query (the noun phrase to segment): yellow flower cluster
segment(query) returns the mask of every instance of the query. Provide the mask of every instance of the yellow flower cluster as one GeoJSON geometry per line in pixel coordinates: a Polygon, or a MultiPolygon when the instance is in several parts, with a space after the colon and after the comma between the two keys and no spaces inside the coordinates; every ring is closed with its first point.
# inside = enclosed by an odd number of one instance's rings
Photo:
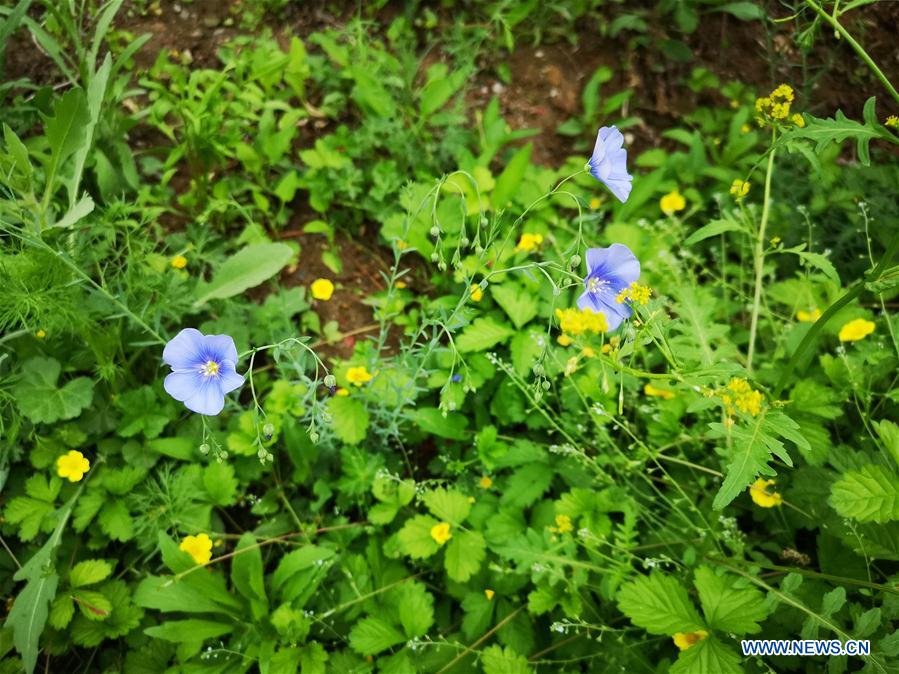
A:
{"type": "Polygon", "coordinates": [[[750,182],[737,179],[735,179],[732,183],[729,191],[732,196],[739,200],[748,194],[750,187],[750,182]]]}
{"type": "Polygon", "coordinates": [[[556,309],[556,316],[559,320],[560,328],[565,335],[579,335],[587,333],[599,334],[608,331],[608,325],[604,314],[587,310],[582,310],[574,308],[567,308],[565,309],[556,309]]]}
{"type": "Polygon", "coordinates": [[[885,121],[885,126],[899,129],[899,118],[895,115],[889,115],[885,121]]]}
{"type": "Polygon", "coordinates": [[[746,379],[734,377],[730,381],[726,387],[726,391],[721,395],[729,417],[733,412],[734,407],[746,413],[756,417],[760,412],[763,399],[762,393],[753,389],[746,379]]]}
{"type": "Polygon", "coordinates": [[[573,523],[570,516],[562,514],[556,516],[555,519],[556,527],[550,527],[551,531],[562,534],[571,532],[574,528],[573,523]]]}
{"type": "Polygon", "coordinates": [[[543,241],[543,237],[541,234],[523,233],[520,238],[515,250],[517,252],[531,252],[539,248],[543,241]]]}
{"type": "Polygon", "coordinates": [[[616,298],[616,303],[621,303],[628,301],[645,307],[652,295],[652,289],[634,282],[629,287],[622,290],[616,298]]]}
{"type": "Polygon", "coordinates": [[[771,479],[758,478],[748,489],[751,498],[756,505],[765,508],[769,508],[782,505],[783,500],[781,494],[775,491],[769,491],[768,488],[774,485],[775,481],[771,479]]]}
{"type": "Polygon", "coordinates": [[[805,126],[804,118],[798,113],[791,114],[791,106],[795,98],[794,90],[789,85],[781,84],[766,97],[761,97],[756,100],[755,107],[757,115],[756,120],[761,127],[767,124],[778,125],[782,127],[796,126],[801,128],[805,126]]]}

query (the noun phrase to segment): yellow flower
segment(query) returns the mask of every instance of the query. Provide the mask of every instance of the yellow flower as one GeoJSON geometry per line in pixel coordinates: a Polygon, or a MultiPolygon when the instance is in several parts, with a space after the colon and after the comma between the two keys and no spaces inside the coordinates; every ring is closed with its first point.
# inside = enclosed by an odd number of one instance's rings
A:
{"type": "Polygon", "coordinates": [[[41,340],[45,338],[46,336],[46,332],[42,329],[40,329],[36,331],[35,336],[37,339],[41,340]]]}
{"type": "Polygon", "coordinates": [[[647,304],[652,294],[652,290],[648,286],[644,286],[634,282],[629,287],[622,290],[615,299],[618,304],[628,300],[634,303],[643,306],[647,304]]]}
{"type": "Polygon", "coordinates": [[[601,200],[595,197],[590,200],[589,205],[591,209],[595,210],[599,208],[601,204],[601,200]]]}
{"type": "Polygon", "coordinates": [[[543,241],[543,237],[541,234],[523,233],[520,238],[515,250],[516,252],[521,251],[531,252],[537,249],[543,241]]]}
{"type": "Polygon", "coordinates": [[[407,283],[403,281],[396,281],[395,286],[398,289],[404,289],[407,287],[407,283]]]}
{"type": "Polygon", "coordinates": [[[452,538],[452,534],[450,532],[450,525],[447,523],[439,523],[431,528],[430,533],[431,537],[440,545],[442,545],[452,538]]]}
{"type": "Polygon", "coordinates": [[[770,243],[771,245],[776,247],[780,244],[782,240],[780,236],[775,236],[770,239],[770,243]]]}
{"type": "Polygon", "coordinates": [[[701,629],[696,631],[688,633],[675,633],[672,638],[679,650],[683,651],[688,649],[700,641],[701,641],[708,637],[708,631],[701,629]]]}
{"type": "Polygon", "coordinates": [[[796,127],[803,128],[805,125],[805,121],[801,114],[796,113],[792,115],[791,120],[796,127]]]}
{"type": "Polygon", "coordinates": [[[748,489],[751,498],[756,505],[765,508],[769,508],[782,505],[783,500],[781,494],[775,491],[769,491],[768,488],[774,485],[775,481],[771,479],[766,480],[762,478],[758,478],[748,489]]]}
{"type": "Polygon", "coordinates": [[[553,530],[561,534],[567,533],[573,531],[574,527],[570,516],[562,514],[556,516],[555,519],[556,526],[553,530]]]}
{"type": "Polygon", "coordinates": [[[821,316],[821,311],[816,307],[810,311],[802,310],[797,311],[796,316],[797,320],[801,322],[808,322],[813,323],[817,321],[821,316]]]}
{"type": "Polygon", "coordinates": [[[485,588],[484,593],[489,602],[490,601],[491,601],[495,595],[495,594],[494,590],[490,589],[486,589],[485,588]]]}
{"type": "Polygon", "coordinates": [[[899,118],[895,115],[889,115],[885,121],[885,126],[895,128],[899,128],[899,118]]]}
{"type": "Polygon", "coordinates": [[[728,414],[732,413],[732,405],[744,412],[756,417],[760,412],[763,399],[761,392],[753,390],[747,380],[740,378],[732,378],[728,384],[726,389],[734,395],[723,395],[722,399],[728,409],[728,414]]]}
{"type": "Polygon", "coordinates": [[[856,319],[843,325],[839,332],[839,340],[843,342],[850,341],[857,341],[862,339],[875,331],[875,323],[864,319],[856,319]]]}
{"type": "Polygon", "coordinates": [[[185,268],[188,262],[187,258],[182,255],[177,255],[171,259],[170,265],[174,268],[180,270],[185,268]]]}
{"type": "Polygon", "coordinates": [[[585,347],[582,351],[581,355],[585,358],[591,358],[595,356],[596,356],[596,354],[595,350],[589,347],[585,347]]]}
{"type": "Polygon", "coordinates": [[[212,541],[206,533],[202,533],[196,536],[190,535],[184,538],[179,545],[179,549],[189,554],[196,564],[207,564],[210,560],[212,556],[212,541]]]}
{"type": "Polygon", "coordinates": [[[557,343],[564,347],[569,346],[572,342],[571,337],[563,333],[557,337],[557,343]]]}
{"type": "Polygon", "coordinates": [[[57,476],[67,479],[71,482],[77,482],[81,480],[90,467],[90,461],[85,458],[81,452],[75,450],[71,450],[66,454],[57,458],[57,476]]]}
{"type": "Polygon", "coordinates": [[[396,242],[397,249],[402,251],[403,250],[407,249],[409,244],[403,240],[399,238],[396,242]]]}
{"type": "Polygon", "coordinates": [[[606,332],[608,328],[606,319],[604,314],[587,310],[582,310],[574,308],[569,308],[565,309],[556,309],[555,315],[559,320],[561,331],[567,335],[579,335],[591,332],[595,334],[606,332]]]}
{"type": "Polygon", "coordinates": [[[750,188],[750,182],[737,179],[735,179],[732,183],[729,191],[731,195],[738,199],[745,197],[748,193],[750,188]]]}
{"type": "Polygon", "coordinates": [[[566,377],[572,374],[577,371],[578,362],[578,358],[576,356],[572,356],[567,360],[566,365],[564,369],[564,374],[566,377]]]}
{"type": "Polygon", "coordinates": [[[481,477],[478,484],[480,488],[485,489],[489,489],[493,485],[493,481],[490,477],[485,475],[481,477]]]}
{"type": "Polygon", "coordinates": [[[336,395],[342,397],[346,397],[350,395],[350,393],[348,389],[341,387],[336,390],[336,395]]]}
{"type": "Polygon", "coordinates": [[[334,284],[328,279],[319,278],[311,284],[311,292],[314,299],[322,301],[329,301],[334,291],[334,284]]]}
{"type": "Polygon", "coordinates": [[[741,133],[745,134],[750,133],[751,129],[750,125],[744,123],[741,127],[741,133]]]}
{"type": "Polygon", "coordinates": [[[657,387],[650,383],[647,383],[644,387],[644,394],[651,397],[659,397],[668,400],[675,397],[675,393],[669,390],[657,387]]]}
{"type": "Polygon", "coordinates": [[[791,123],[798,126],[804,126],[804,121],[799,113],[795,113],[790,117],[792,104],[795,98],[793,89],[785,84],[781,84],[767,97],[761,97],[756,100],[755,108],[758,115],[756,119],[759,124],[774,123],[787,126],[791,123]]]}
{"type": "Polygon", "coordinates": [[[355,367],[352,367],[347,370],[346,377],[349,383],[358,386],[360,386],[372,380],[372,376],[364,366],[359,366],[355,367]]]}
{"type": "Polygon", "coordinates": [[[678,211],[683,210],[686,206],[686,201],[676,188],[675,190],[663,196],[659,202],[661,210],[667,215],[671,215],[678,211]]]}
{"type": "Polygon", "coordinates": [[[483,297],[483,291],[479,284],[472,284],[470,288],[470,295],[471,299],[475,302],[480,302],[483,297]]]}

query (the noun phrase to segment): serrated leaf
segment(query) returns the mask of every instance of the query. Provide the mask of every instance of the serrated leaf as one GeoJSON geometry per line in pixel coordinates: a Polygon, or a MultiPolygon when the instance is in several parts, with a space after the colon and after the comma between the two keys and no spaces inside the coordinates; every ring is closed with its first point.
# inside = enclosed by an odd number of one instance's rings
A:
{"type": "Polygon", "coordinates": [[[511,327],[491,317],[481,317],[466,327],[460,335],[455,340],[457,349],[461,353],[467,353],[481,351],[491,348],[504,341],[515,333],[511,327]]]}
{"type": "Polygon", "coordinates": [[[402,632],[382,618],[369,616],[356,623],[350,631],[349,638],[351,648],[362,655],[375,655],[407,640],[402,632]]]}
{"type": "Polygon", "coordinates": [[[424,636],[434,623],[433,597],[421,582],[411,581],[402,584],[397,591],[398,598],[396,604],[400,622],[408,639],[424,636]]]}
{"type": "Polygon", "coordinates": [[[417,515],[407,520],[396,536],[401,551],[406,555],[414,559],[423,559],[434,555],[440,547],[431,535],[431,529],[439,523],[435,518],[425,515],[417,515]]]}
{"type": "Polygon", "coordinates": [[[203,473],[203,481],[204,487],[211,501],[215,504],[221,506],[229,506],[235,501],[239,483],[235,476],[234,466],[230,463],[213,461],[206,466],[203,473]]]}
{"type": "Polygon", "coordinates": [[[93,584],[103,581],[112,573],[112,564],[105,560],[84,560],[73,567],[69,574],[69,584],[75,588],[93,584]]]}
{"type": "Polygon", "coordinates": [[[293,257],[292,247],[282,243],[258,243],[249,245],[230,257],[217,269],[212,281],[207,285],[198,288],[198,297],[193,306],[199,306],[213,299],[224,299],[232,297],[260,284],[278,273],[293,257]]]}
{"type": "Polygon", "coordinates": [[[701,567],[696,570],[694,583],[700,598],[700,603],[708,625],[715,630],[740,635],[758,633],[761,629],[760,622],[764,621],[768,614],[764,595],[753,587],[749,587],[738,589],[733,586],[733,581],[726,577],[717,575],[709,567],[701,567]]]}
{"type": "Polygon", "coordinates": [[[537,315],[538,309],[537,297],[534,293],[527,290],[518,283],[512,282],[490,286],[490,294],[512,321],[516,328],[520,329],[537,315]]]}
{"type": "Polygon", "coordinates": [[[821,119],[807,114],[805,116],[806,124],[803,128],[795,127],[788,134],[789,138],[805,138],[815,143],[815,150],[819,155],[832,143],[841,143],[849,139],[855,140],[860,161],[866,166],[870,164],[869,144],[871,140],[882,136],[878,128],[870,124],[863,124],[846,117],[842,111],[838,110],[834,118],[821,119]]]}
{"type": "Polygon", "coordinates": [[[450,579],[462,583],[467,582],[471,576],[477,573],[485,556],[486,545],[482,534],[477,531],[456,530],[446,547],[445,560],[445,568],[450,579]]]}
{"type": "Polygon", "coordinates": [[[480,661],[483,668],[484,674],[533,674],[533,670],[525,657],[516,653],[513,649],[508,647],[504,649],[500,646],[494,645],[484,649],[481,655],[480,661]]]}
{"type": "Polygon", "coordinates": [[[670,674],[742,674],[743,670],[740,664],[740,657],[734,652],[712,636],[702,640],[680,653],[678,659],[670,668],[670,674]]]}
{"type": "Polygon", "coordinates": [[[70,595],[66,594],[56,597],[51,606],[48,623],[55,629],[61,630],[68,626],[74,616],[75,608],[73,599],[70,595]]]}
{"type": "Polygon", "coordinates": [[[133,524],[129,509],[123,499],[113,499],[105,502],[98,516],[98,522],[102,531],[111,538],[125,543],[133,537],[133,524]]]}
{"type": "Polygon", "coordinates": [[[90,590],[79,589],[73,592],[73,598],[82,614],[88,619],[94,621],[107,619],[112,611],[112,604],[101,592],[90,590]]]}
{"type": "Polygon", "coordinates": [[[448,490],[440,488],[426,492],[422,497],[425,505],[432,514],[440,520],[457,526],[463,523],[470,513],[471,506],[466,495],[454,490],[448,490]]]}
{"type": "Polygon", "coordinates": [[[899,519],[899,481],[895,475],[882,466],[871,464],[846,473],[831,488],[830,503],[839,514],[863,522],[872,522],[883,523],[899,519]]]}
{"type": "Polygon", "coordinates": [[[51,358],[36,357],[25,362],[22,369],[22,378],[12,389],[18,406],[22,414],[35,423],[49,423],[77,417],[85,407],[91,404],[93,393],[93,382],[84,376],[71,380],[61,387],[57,385],[61,369],[59,362],[51,358]]]}
{"type": "Polygon", "coordinates": [[[328,407],[332,417],[332,428],[339,439],[345,443],[354,445],[359,443],[365,438],[369,424],[369,414],[362,402],[353,398],[336,396],[330,399],[328,407]]]}
{"type": "Polygon", "coordinates": [[[686,590],[677,579],[655,571],[650,576],[642,576],[625,584],[617,595],[619,609],[635,624],[653,634],[670,635],[680,632],[693,632],[706,627],[691,601],[686,590]]]}

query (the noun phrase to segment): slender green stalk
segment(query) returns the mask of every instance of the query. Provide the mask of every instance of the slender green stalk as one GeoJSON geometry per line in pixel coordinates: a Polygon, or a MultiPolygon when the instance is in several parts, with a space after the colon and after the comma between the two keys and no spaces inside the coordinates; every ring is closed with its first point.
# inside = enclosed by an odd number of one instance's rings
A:
{"type": "Polygon", "coordinates": [[[765,182],[763,208],[754,251],[755,281],[750,328],[747,362],[747,370],[751,373],[752,369],[761,299],[761,292],[764,269],[764,256],[765,234],[770,213],[771,193],[771,187],[775,155],[775,150],[772,146],[768,159],[765,182]]]}

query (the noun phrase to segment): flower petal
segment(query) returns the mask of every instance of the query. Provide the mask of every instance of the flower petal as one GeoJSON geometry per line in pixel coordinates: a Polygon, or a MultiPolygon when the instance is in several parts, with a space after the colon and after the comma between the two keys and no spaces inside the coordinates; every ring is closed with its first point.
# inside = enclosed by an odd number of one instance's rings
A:
{"type": "Polygon", "coordinates": [[[613,295],[609,300],[606,293],[600,294],[591,293],[587,290],[577,299],[577,304],[580,309],[601,313],[605,316],[609,333],[618,328],[624,319],[630,317],[632,310],[626,305],[622,303],[618,304],[615,300],[613,295]]]}
{"type": "Polygon", "coordinates": [[[182,330],[166,344],[163,353],[163,361],[174,369],[187,369],[197,366],[202,356],[204,337],[199,331],[193,328],[187,328],[182,330]]]}
{"type": "Polygon", "coordinates": [[[221,364],[218,376],[219,386],[224,395],[242,386],[245,380],[244,376],[240,375],[236,371],[234,362],[230,360],[224,360],[221,364]]]}
{"type": "Polygon", "coordinates": [[[629,197],[632,189],[632,177],[629,176],[625,179],[617,179],[609,178],[602,181],[609,189],[612,193],[620,202],[625,203],[629,197]]]}
{"type": "Polygon", "coordinates": [[[202,375],[196,370],[191,370],[187,371],[177,371],[170,374],[165,378],[164,385],[166,392],[176,400],[183,401],[193,396],[204,384],[202,375]]]}
{"type": "MultiPolygon", "coordinates": [[[[640,263],[631,250],[623,244],[615,243],[609,247],[604,271],[606,278],[613,281],[618,280],[622,287],[626,287],[638,280],[640,276],[640,263]]],[[[615,290],[620,291],[621,287],[615,290]]]]}
{"type": "Polygon", "coordinates": [[[204,355],[217,362],[228,360],[235,364],[238,359],[238,355],[234,341],[229,335],[221,334],[219,335],[206,335],[203,339],[204,355]]]}
{"type": "Polygon", "coordinates": [[[224,404],[224,396],[218,382],[210,377],[195,391],[193,395],[183,401],[187,408],[197,413],[210,416],[214,416],[218,414],[222,411],[224,404]]]}

